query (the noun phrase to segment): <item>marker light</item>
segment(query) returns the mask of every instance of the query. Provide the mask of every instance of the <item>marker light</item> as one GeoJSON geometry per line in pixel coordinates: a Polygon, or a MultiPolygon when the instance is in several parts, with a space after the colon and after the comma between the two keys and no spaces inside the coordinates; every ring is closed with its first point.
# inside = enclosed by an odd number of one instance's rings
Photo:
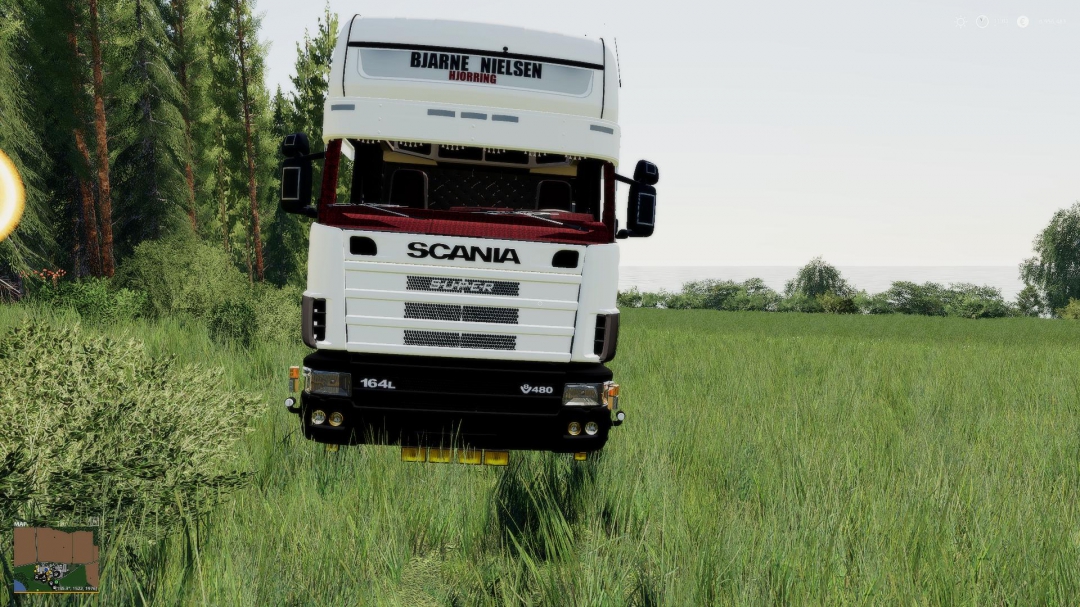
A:
{"type": "Polygon", "coordinates": [[[601,387],[597,384],[566,384],[564,389],[563,400],[563,406],[598,406],[600,403],[600,393],[601,387]]]}
{"type": "Polygon", "coordinates": [[[314,425],[319,425],[323,424],[326,420],[326,415],[324,411],[320,410],[314,410],[311,415],[311,420],[314,425]]]}
{"type": "Polygon", "coordinates": [[[592,436],[596,435],[599,430],[598,424],[593,421],[588,421],[585,426],[585,431],[587,435],[592,436]]]}
{"type": "Polygon", "coordinates": [[[289,392],[296,392],[300,390],[301,383],[300,382],[300,367],[296,366],[289,367],[289,392]]]}
{"type": "Polygon", "coordinates": [[[351,373],[346,373],[308,370],[305,374],[305,390],[311,393],[335,396],[351,396],[351,373]]]}
{"type": "Polygon", "coordinates": [[[573,436],[578,436],[581,432],[582,428],[580,422],[574,421],[569,423],[568,428],[568,433],[573,436]]]}
{"type": "Polygon", "coordinates": [[[618,405],[620,390],[619,384],[612,382],[605,382],[603,389],[603,405],[609,410],[613,411],[618,409],[618,405]]]}
{"type": "Polygon", "coordinates": [[[343,422],[343,415],[339,412],[333,412],[330,414],[329,421],[330,425],[336,427],[340,426],[343,422]]]}
{"type": "Polygon", "coordinates": [[[509,451],[490,451],[486,450],[483,452],[484,464],[487,465],[506,466],[509,462],[509,451]]]}

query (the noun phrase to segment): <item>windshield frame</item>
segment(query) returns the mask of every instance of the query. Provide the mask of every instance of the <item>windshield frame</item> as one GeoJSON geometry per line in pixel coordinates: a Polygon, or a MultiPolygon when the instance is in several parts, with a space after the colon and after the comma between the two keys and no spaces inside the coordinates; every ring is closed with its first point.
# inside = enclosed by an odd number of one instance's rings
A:
{"type": "Polygon", "coordinates": [[[501,207],[451,207],[447,210],[397,206],[386,203],[338,203],[338,189],[343,140],[337,139],[327,143],[316,222],[339,228],[517,240],[577,244],[599,244],[615,242],[615,200],[614,165],[602,161],[599,220],[589,213],[501,207]]]}

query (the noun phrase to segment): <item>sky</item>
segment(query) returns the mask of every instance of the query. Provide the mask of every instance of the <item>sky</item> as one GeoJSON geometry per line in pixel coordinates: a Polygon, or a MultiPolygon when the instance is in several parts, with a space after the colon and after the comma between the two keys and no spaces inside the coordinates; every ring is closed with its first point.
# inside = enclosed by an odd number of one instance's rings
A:
{"type": "MultiPolygon", "coordinates": [[[[621,64],[620,125],[622,129],[621,172],[626,174],[642,157],[659,165],[657,225],[653,238],[621,241],[622,265],[800,265],[819,254],[835,265],[1015,265],[1031,254],[1031,242],[1056,211],[1080,200],[1080,3],[1069,1],[728,2],[553,0],[543,2],[398,0],[394,2],[332,0],[329,5],[345,21],[350,15],[452,19],[496,23],[616,40],[621,64]]],[[[263,17],[261,37],[270,43],[266,84],[289,91],[296,49],[306,27],[313,32],[324,7],[319,1],[256,0],[263,17]]]]}

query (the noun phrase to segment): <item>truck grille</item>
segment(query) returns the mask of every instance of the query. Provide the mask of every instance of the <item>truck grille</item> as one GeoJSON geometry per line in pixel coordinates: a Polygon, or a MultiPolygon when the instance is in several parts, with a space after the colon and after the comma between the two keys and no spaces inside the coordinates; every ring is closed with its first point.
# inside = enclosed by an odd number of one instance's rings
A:
{"type": "Polygon", "coordinates": [[[407,276],[406,290],[411,291],[441,292],[518,297],[520,293],[520,282],[492,280],[419,276],[407,276]]]}
{"type": "Polygon", "coordinates": [[[405,311],[404,318],[449,321],[497,323],[504,324],[518,324],[519,310],[512,308],[477,306],[405,302],[405,311]]]}
{"type": "Polygon", "coordinates": [[[404,345],[415,346],[504,350],[516,350],[516,335],[500,335],[436,331],[404,330],[404,345]]]}

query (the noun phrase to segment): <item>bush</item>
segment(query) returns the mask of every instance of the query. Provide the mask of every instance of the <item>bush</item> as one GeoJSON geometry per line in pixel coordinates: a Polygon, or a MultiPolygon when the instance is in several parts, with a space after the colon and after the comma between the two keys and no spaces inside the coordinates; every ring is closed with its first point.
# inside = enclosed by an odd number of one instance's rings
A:
{"type": "Polygon", "coordinates": [[[950,316],[968,318],[999,318],[1018,314],[1017,309],[1006,303],[999,289],[992,287],[961,283],[952,285],[943,292],[946,315],[950,316]]]}
{"type": "Polygon", "coordinates": [[[797,292],[793,292],[790,296],[781,299],[776,311],[789,312],[818,313],[823,311],[822,305],[818,298],[797,292]]]}
{"type": "Polygon", "coordinates": [[[1070,298],[1069,303],[1064,307],[1057,310],[1056,312],[1058,316],[1064,319],[1075,320],[1080,320],[1080,301],[1074,298],[1070,298]]]}
{"type": "Polygon", "coordinates": [[[933,316],[946,316],[944,287],[935,283],[926,283],[922,285],[906,281],[896,281],[886,293],[890,306],[897,313],[933,316]]]}
{"type": "Polygon", "coordinates": [[[208,326],[211,337],[216,341],[223,344],[233,343],[245,348],[250,346],[253,338],[258,331],[258,320],[254,307],[245,299],[239,298],[221,302],[215,305],[208,315],[208,326]]]}
{"type": "Polygon", "coordinates": [[[251,288],[247,277],[238,270],[225,252],[216,246],[200,241],[191,235],[182,234],[162,240],[146,241],[137,246],[133,255],[120,266],[117,273],[117,286],[145,292],[147,297],[147,313],[152,316],[163,316],[184,313],[200,318],[208,318],[212,310],[225,302],[243,299],[250,294],[251,288]]]}
{"type": "Polygon", "coordinates": [[[249,472],[237,468],[237,444],[261,409],[257,397],[229,390],[222,369],[178,365],[172,357],[152,358],[139,341],[120,342],[76,327],[64,330],[33,320],[25,326],[12,329],[0,339],[0,367],[6,370],[0,391],[0,473],[0,518],[8,522],[14,518],[35,522],[76,519],[104,512],[106,531],[126,526],[128,533],[112,534],[110,544],[147,545],[147,541],[160,540],[181,517],[206,513],[230,490],[244,484],[249,472]]]}
{"type": "Polygon", "coordinates": [[[719,310],[727,309],[728,302],[741,291],[743,286],[733,281],[722,281],[709,279],[701,281],[691,281],[683,284],[683,293],[700,298],[700,307],[719,310]]]}
{"type": "Polygon", "coordinates": [[[642,307],[642,294],[637,287],[632,287],[631,289],[625,292],[621,291],[617,293],[617,306],[621,308],[638,308],[642,307]]]}
{"type": "Polygon", "coordinates": [[[54,286],[47,282],[33,285],[29,301],[42,303],[51,307],[73,309],[83,318],[94,322],[111,323],[130,320],[142,315],[146,308],[147,294],[141,291],[115,287],[108,278],[85,278],[77,281],[60,281],[54,286]]]}
{"type": "Polygon", "coordinates": [[[853,297],[853,302],[860,313],[867,314],[891,314],[895,312],[889,301],[887,293],[870,294],[865,291],[860,291],[853,297]]]}
{"type": "Polygon", "coordinates": [[[277,288],[270,285],[261,284],[256,287],[252,302],[256,318],[256,332],[253,337],[259,343],[282,344],[300,344],[301,308],[302,291],[292,286],[277,288]]]}
{"type": "Polygon", "coordinates": [[[816,299],[824,312],[836,314],[846,314],[857,313],[858,309],[852,297],[847,297],[839,295],[830,291],[816,297],[816,299]]]}
{"type": "Polygon", "coordinates": [[[820,256],[812,260],[800,269],[795,277],[785,285],[785,296],[790,297],[796,294],[800,294],[814,298],[831,292],[842,297],[849,297],[853,295],[852,290],[836,268],[824,261],[820,256]]]}

